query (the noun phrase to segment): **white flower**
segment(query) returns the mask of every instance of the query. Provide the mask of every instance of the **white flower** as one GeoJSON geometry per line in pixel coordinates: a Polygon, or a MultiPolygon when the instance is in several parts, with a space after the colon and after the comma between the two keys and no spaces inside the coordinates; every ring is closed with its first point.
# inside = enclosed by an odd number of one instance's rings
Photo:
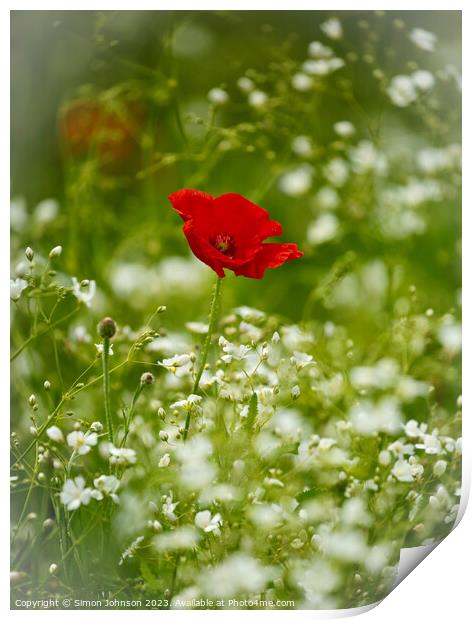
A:
{"type": "Polygon", "coordinates": [[[310,355],[303,352],[294,351],[293,355],[290,359],[291,363],[295,365],[297,370],[301,370],[306,366],[313,363],[313,356],[310,355]]]}
{"type": "Polygon", "coordinates": [[[324,34],[329,38],[335,40],[339,39],[343,36],[343,31],[341,23],[338,18],[330,18],[321,24],[320,27],[324,34]]]}
{"type": "Polygon", "coordinates": [[[188,411],[192,409],[197,408],[203,397],[194,394],[190,394],[186,399],[183,399],[171,404],[170,407],[172,409],[183,409],[184,411],[188,411]]]}
{"type": "Polygon", "coordinates": [[[439,477],[443,475],[445,472],[447,468],[447,462],[443,460],[438,460],[435,464],[433,468],[433,471],[434,475],[439,477]]]}
{"type": "Polygon", "coordinates": [[[294,138],[291,145],[293,152],[300,157],[310,157],[312,154],[312,145],[311,141],[309,137],[304,135],[301,135],[294,138]]]}
{"type": "Polygon", "coordinates": [[[313,81],[311,77],[302,72],[298,72],[293,76],[292,81],[292,87],[296,90],[303,92],[307,91],[311,89],[313,85],[313,81]]]}
{"type": "Polygon", "coordinates": [[[320,207],[324,209],[334,209],[338,207],[340,202],[339,196],[336,190],[328,186],[324,186],[317,192],[316,199],[320,207]]]}
{"type": "Polygon", "coordinates": [[[417,93],[415,84],[411,77],[406,75],[397,75],[392,79],[388,88],[387,87],[387,92],[392,102],[399,107],[407,107],[417,99],[417,93]]]}
{"type": "Polygon", "coordinates": [[[460,324],[450,321],[443,324],[439,328],[437,336],[439,341],[449,354],[456,354],[460,352],[462,348],[462,332],[460,324]]]}
{"type": "Polygon", "coordinates": [[[101,475],[93,481],[96,491],[92,492],[95,499],[100,500],[105,496],[110,496],[114,503],[119,504],[119,498],[116,493],[120,485],[120,481],[113,475],[101,475]]]}
{"type": "Polygon", "coordinates": [[[390,464],[391,460],[391,455],[389,451],[387,450],[382,450],[379,454],[378,460],[380,465],[384,466],[388,466],[390,464]]]}
{"type": "Polygon", "coordinates": [[[414,28],[410,33],[409,37],[412,42],[419,48],[425,51],[432,52],[434,51],[437,40],[437,36],[435,34],[420,28],[414,28]]]}
{"type": "Polygon", "coordinates": [[[405,431],[406,436],[412,438],[423,437],[427,429],[427,424],[423,423],[419,425],[417,420],[411,419],[403,427],[405,431]]]}
{"type": "Polygon", "coordinates": [[[313,169],[307,164],[305,164],[285,173],[279,178],[279,189],[284,193],[292,197],[297,197],[303,195],[310,189],[312,183],[313,169]]]}
{"type": "Polygon", "coordinates": [[[249,78],[245,76],[242,77],[237,80],[237,85],[242,91],[247,93],[254,89],[254,82],[249,78]]]}
{"type": "Polygon", "coordinates": [[[81,431],[73,431],[67,435],[67,444],[75,451],[80,455],[84,455],[88,453],[92,449],[90,448],[97,444],[97,433],[92,432],[92,433],[85,434],[81,431]]]}
{"type": "Polygon", "coordinates": [[[88,505],[92,497],[92,490],[85,487],[85,481],[80,475],[73,480],[67,479],[64,484],[60,496],[61,502],[65,505],[68,510],[72,511],[78,509],[82,505],[88,505]]]}
{"type": "Polygon", "coordinates": [[[340,121],[334,124],[334,130],[339,136],[344,137],[348,137],[354,134],[355,130],[354,126],[351,122],[347,121],[340,121]]]}
{"type": "Polygon", "coordinates": [[[251,347],[247,345],[236,345],[231,343],[222,336],[220,336],[218,343],[221,348],[225,354],[220,358],[226,363],[230,363],[233,359],[240,361],[245,359],[250,351],[251,351],[251,347]]]}
{"type": "Polygon", "coordinates": [[[175,522],[177,520],[177,516],[175,514],[175,509],[179,502],[173,502],[173,496],[171,491],[168,496],[164,496],[164,501],[162,507],[162,512],[165,517],[171,522],[175,522]]]}
{"type": "Polygon", "coordinates": [[[59,205],[57,201],[53,199],[46,199],[38,203],[34,210],[33,217],[35,221],[39,224],[47,224],[55,220],[58,214],[59,210],[59,205]]]}
{"type": "Polygon", "coordinates": [[[411,74],[412,83],[420,90],[425,91],[429,90],[435,85],[435,79],[433,75],[430,71],[424,70],[418,70],[411,74]]]}
{"type": "Polygon", "coordinates": [[[194,522],[197,527],[208,533],[213,531],[217,535],[221,534],[219,529],[223,522],[220,514],[216,513],[212,518],[211,512],[207,509],[196,514],[194,522]]]}
{"type": "Polygon", "coordinates": [[[400,481],[405,482],[412,482],[416,479],[421,477],[424,471],[423,466],[414,462],[409,462],[414,460],[411,456],[410,461],[406,461],[401,458],[397,461],[391,471],[392,475],[400,481]]]}
{"type": "Polygon", "coordinates": [[[362,174],[374,171],[380,174],[384,174],[387,169],[387,161],[384,154],[378,151],[372,142],[365,140],[361,140],[354,148],[350,149],[350,156],[353,168],[355,172],[362,174]]]}
{"type": "Polygon", "coordinates": [[[250,592],[261,592],[269,580],[273,578],[277,575],[277,570],[273,567],[263,565],[260,561],[242,552],[237,552],[228,557],[214,567],[210,568],[201,575],[201,587],[202,591],[207,593],[211,596],[222,598],[227,598],[235,595],[239,593],[250,592]]]}
{"type": "Polygon", "coordinates": [[[172,357],[161,360],[163,361],[158,361],[159,365],[165,368],[174,374],[176,374],[177,369],[182,369],[181,372],[188,371],[191,363],[191,359],[190,355],[186,354],[177,354],[172,357]]]}
{"type": "Polygon", "coordinates": [[[159,551],[175,551],[179,550],[190,549],[197,544],[199,537],[197,530],[192,526],[184,525],[173,530],[162,533],[154,538],[154,543],[159,551]]]}
{"type": "Polygon", "coordinates": [[[70,329],[70,338],[74,341],[80,343],[90,343],[92,339],[85,326],[81,325],[78,325],[70,329]]]}
{"type": "Polygon", "coordinates": [[[170,462],[170,455],[169,453],[165,453],[160,459],[158,463],[158,467],[161,468],[165,468],[169,466],[170,462]]]}
{"type": "Polygon", "coordinates": [[[13,301],[17,301],[21,296],[22,292],[28,287],[28,282],[21,278],[17,278],[14,280],[10,279],[10,297],[13,301]]]}
{"type": "Polygon", "coordinates": [[[323,59],[315,60],[310,59],[305,61],[302,65],[302,70],[306,73],[310,75],[326,75],[344,67],[345,63],[343,59],[339,58],[331,58],[327,59],[323,59]]]}
{"type": "Polygon", "coordinates": [[[336,187],[340,187],[344,185],[348,179],[349,173],[349,168],[346,162],[341,158],[337,157],[328,162],[328,164],[324,167],[323,172],[325,177],[330,183],[336,187]]]}
{"type": "Polygon", "coordinates": [[[317,219],[309,224],[307,231],[307,239],[310,244],[316,245],[327,242],[333,239],[337,236],[339,229],[339,222],[337,217],[331,213],[322,213],[317,219]]]}
{"type": "Polygon", "coordinates": [[[190,332],[200,334],[207,334],[208,332],[208,324],[200,322],[188,322],[184,325],[190,332]]]}
{"type": "Polygon", "coordinates": [[[328,58],[333,55],[333,51],[330,47],[326,46],[322,43],[317,41],[314,41],[309,44],[308,51],[309,55],[314,58],[328,58]]]}
{"type": "Polygon", "coordinates": [[[215,105],[223,105],[228,102],[229,98],[228,93],[224,90],[220,88],[214,88],[209,91],[208,96],[209,101],[215,105]]]}
{"type": "Polygon", "coordinates": [[[72,293],[79,301],[83,303],[89,308],[93,299],[96,293],[96,282],[93,280],[89,281],[88,285],[86,287],[82,287],[80,282],[74,277],[72,277],[72,293]]]}
{"type": "Polygon", "coordinates": [[[132,465],[136,463],[136,453],[133,449],[123,448],[118,448],[110,444],[109,447],[109,459],[111,464],[126,465],[132,465]]]}
{"type": "Polygon", "coordinates": [[[64,437],[62,431],[56,426],[52,426],[46,430],[46,433],[51,440],[57,442],[62,442],[64,441],[64,437]]]}
{"type": "Polygon", "coordinates": [[[422,437],[423,443],[416,444],[416,449],[424,449],[426,454],[438,454],[442,453],[441,443],[437,436],[432,434],[427,434],[422,437]]]}
{"type": "Polygon", "coordinates": [[[255,108],[261,108],[265,106],[268,100],[267,94],[259,90],[254,90],[249,94],[248,101],[249,105],[255,108]]]}
{"type": "MultiPolygon", "coordinates": [[[[103,343],[99,343],[94,345],[96,348],[97,352],[101,357],[103,354],[104,347],[103,343]]],[[[113,356],[114,354],[113,347],[113,343],[110,343],[108,346],[108,356],[113,356]]]]}

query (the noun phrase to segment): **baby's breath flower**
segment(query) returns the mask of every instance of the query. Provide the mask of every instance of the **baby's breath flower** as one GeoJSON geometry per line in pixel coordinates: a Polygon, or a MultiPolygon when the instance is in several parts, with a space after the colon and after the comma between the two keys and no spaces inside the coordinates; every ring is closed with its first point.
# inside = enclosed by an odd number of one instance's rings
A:
{"type": "Polygon", "coordinates": [[[249,94],[248,101],[249,105],[257,109],[263,108],[267,104],[268,98],[267,94],[259,90],[254,90],[249,94]]]}
{"type": "Polygon", "coordinates": [[[342,26],[340,20],[336,18],[330,18],[321,24],[320,27],[324,34],[329,38],[335,40],[341,39],[343,32],[342,26]]]}
{"type": "Polygon", "coordinates": [[[85,480],[80,475],[73,480],[71,479],[67,479],[64,484],[60,496],[61,502],[66,506],[67,510],[72,511],[78,509],[82,505],[88,505],[92,497],[92,489],[85,487],[85,480]]]}
{"type": "Polygon", "coordinates": [[[220,514],[218,512],[212,517],[211,513],[208,509],[203,511],[199,512],[195,515],[195,525],[202,530],[207,533],[212,532],[216,535],[220,535],[220,528],[223,522],[220,514]]]}
{"type": "Polygon", "coordinates": [[[90,448],[97,444],[97,433],[94,432],[85,434],[81,431],[73,431],[67,435],[67,444],[75,451],[80,455],[84,455],[88,453],[92,449],[90,448]]]}
{"type": "Polygon", "coordinates": [[[310,76],[305,73],[301,72],[297,72],[292,79],[292,87],[296,90],[302,92],[308,91],[312,89],[313,85],[313,80],[310,76]]]}
{"type": "Polygon", "coordinates": [[[253,81],[249,78],[245,76],[243,76],[237,80],[237,85],[242,92],[248,93],[252,90],[253,90],[255,86],[253,81]]]}
{"type": "Polygon", "coordinates": [[[409,35],[410,40],[419,48],[425,51],[432,52],[434,51],[437,40],[437,36],[433,33],[425,30],[421,28],[414,28],[409,35]]]}
{"type": "Polygon", "coordinates": [[[229,97],[228,93],[224,90],[220,88],[212,88],[208,93],[208,99],[212,104],[217,105],[223,105],[229,101],[229,97]]]}
{"type": "Polygon", "coordinates": [[[93,280],[89,281],[87,285],[83,287],[81,283],[77,280],[74,276],[72,279],[72,293],[80,302],[85,304],[89,308],[96,293],[96,282],[93,280]]]}
{"type": "Polygon", "coordinates": [[[53,441],[58,442],[62,442],[64,441],[64,437],[62,432],[61,429],[56,426],[50,426],[46,431],[47,436],[53,441]]]}
{"type": "Polygon", "coordinates": [[[308,365],[313,363],[313,356],[310,355],[303,352],[294,351],[293,355],[290,359],[291,363],[295,366],[297,370],[301,370],[308,365]]]}
{"type": "Polygon", "coordinates": [[[112,499],[114,503],[119,504],[119,498],[116,493],[120,485],[120,481],[113,475],[102,475],[92,481],[96,490],[94,498],[100,501],[104,497],[108,496],[112,499]]]}
{"type": "Polygon", "coordinates": [[[109,459],[111,464],[124,465],[132,465],[136,463],[136,453],[133,449],[125,448],[118,448],[113,445],[109,445],[109,459]]]}
{"type": "Polygon", "coordinates": [[[27,281],[21,278],[17,278],[14,280],[10,279],[10,297],[13,301],[17,301],[21,296],[22,292],[29,286],[27,281]]]}
{"type": "MultiPolygon", "coordinates": [[[[103,356],[104,347],[103,343],[96,343],[94,346],[96,347],[97,353],[99,356],[103,356]]],[[[113,343],[110,343],[108,347],[108,353],[109,357],[114,355],[113,347],[113,343]]]]}
{"type": "Polygon", "coordinates": [[[169,466],[171,460],[170,455],[169,453],[165,453],[160,459],[158,465],[159,468],[165,468],[169,466]]]}

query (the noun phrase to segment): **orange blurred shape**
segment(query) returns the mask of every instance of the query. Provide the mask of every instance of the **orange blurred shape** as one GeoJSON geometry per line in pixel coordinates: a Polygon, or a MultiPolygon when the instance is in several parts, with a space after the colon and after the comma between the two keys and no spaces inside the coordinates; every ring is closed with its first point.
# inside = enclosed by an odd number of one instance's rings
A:
{"type": "Polygon", "coordinates": [[[144,122],[144,109],[136,102],[125,102],[113,107],[106,105],[99,101],[88,99],[80,99],[66,105],[62,112],[60,122],[61,135],[66,154],[76,157],[82,157],[95,154],[102,167],[112,169],[123,164],[131,163],[139,155],[139,134],[144,122]]]}

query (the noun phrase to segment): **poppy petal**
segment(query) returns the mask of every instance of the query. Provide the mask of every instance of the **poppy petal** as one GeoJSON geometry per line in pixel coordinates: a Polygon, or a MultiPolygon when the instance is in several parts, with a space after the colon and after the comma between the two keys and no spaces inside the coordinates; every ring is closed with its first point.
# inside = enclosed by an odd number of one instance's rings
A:
{"type": "Polygon", "coordinates": [[[168,197],[174,209],[177,211],[185,222],[191,218],[197,218],[201,216],[205,217],[205,210],[213,203],[214,199],[210,194],[198,190],[186,189],[182,189],[173,193],[168,197]]]}
{"type": "Polygon", "coordinates": [[[303,256],[303,252],[299,250],[296,244],[289,243],[283,244],[263,244],[260,251],[256,255],[253,260],[249,261],[241,266],[234,268],[234,274],[257,279],[261,279],[264,275],[266,269],[279,267],[286,262],[303,256]]]}

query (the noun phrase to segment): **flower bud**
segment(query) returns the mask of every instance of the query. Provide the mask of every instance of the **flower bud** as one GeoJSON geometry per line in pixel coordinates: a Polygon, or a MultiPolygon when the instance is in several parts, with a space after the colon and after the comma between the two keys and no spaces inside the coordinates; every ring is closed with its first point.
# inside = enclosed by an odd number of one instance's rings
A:
{"type": "Polygon", "coordinates": [[[158,313],[162,313],[166,311],[167,309],[168,308],[164,305],[162,305],[158,307],[157,312],[158,313]]]}
{"type": "Polygon", "coordinates": [[[32,248],[28,246],[25,251],[25,255],[28,261],[31,262],[33,261],[34,257],[34,252],[32,248]]]}
{"type": "Polygon", "coordinates": [[[49,518],[47,518],[43,523],[43,528],[46,529],[50,529],[55,526],[55,522],[53,519],[49,518]]]}
{"type": "Polygon", "coordinates": [[[100,433],[103,431],[103,425],[101,422],[97,421],[96,421],[91,424],[90,429],[91,430],[95,432],[100,433]]]}
{"type": "Polygon", "coordinates": [[[47,391],[49,391],[51,388],[51,383],[47,380],[45,380],[43,384],[44,389],[47,391]]]}
{"type": "Polygon", "coordinates": [[[144,372],[141,376],[140,381],[142,385],[150,385],[154,383],[154,375],[150,372],[144,372]]]}
{"type": "Polygon", "coordinates": [[[58,245],[51,249],[51,250],[49,253],[49,258],[55,258],[60,256],[62,252],[62,246],[58,245]]]}
{"type": "Polygon", "coordinates": [[[161,407],[160,406],[157,412],[157,413],[160,419],[165,420],[166,414],[165,409],[161,407]]]}
{"type": "Polygon", "coordinates": [[[161,430],[159,433],[159,437],[163,442],[167,442],[169,438],[169,436],[167,432],[161,430]]]}
{"type": "Polygon", "coordinates": [[[55,573],[57,571],[58,567],[58,565],[54,563],[52,563],[49,567],[49,572],[51,575],[55,573]]]}
{"type": "Polygon", "coordinates": [[[98,325],[98,331],[99,335],[103,338],[111,338],[115,335],[116,331],[116,324],[113,319],[109,317],[104,317],[106,318],[102,319],[98,325]]]}
{"type": "Polygon", "coordinates": [[[28,400],[30,406],[33,407],[36,403],[36,396],[33,394],[31,394],[28,400]]]}

